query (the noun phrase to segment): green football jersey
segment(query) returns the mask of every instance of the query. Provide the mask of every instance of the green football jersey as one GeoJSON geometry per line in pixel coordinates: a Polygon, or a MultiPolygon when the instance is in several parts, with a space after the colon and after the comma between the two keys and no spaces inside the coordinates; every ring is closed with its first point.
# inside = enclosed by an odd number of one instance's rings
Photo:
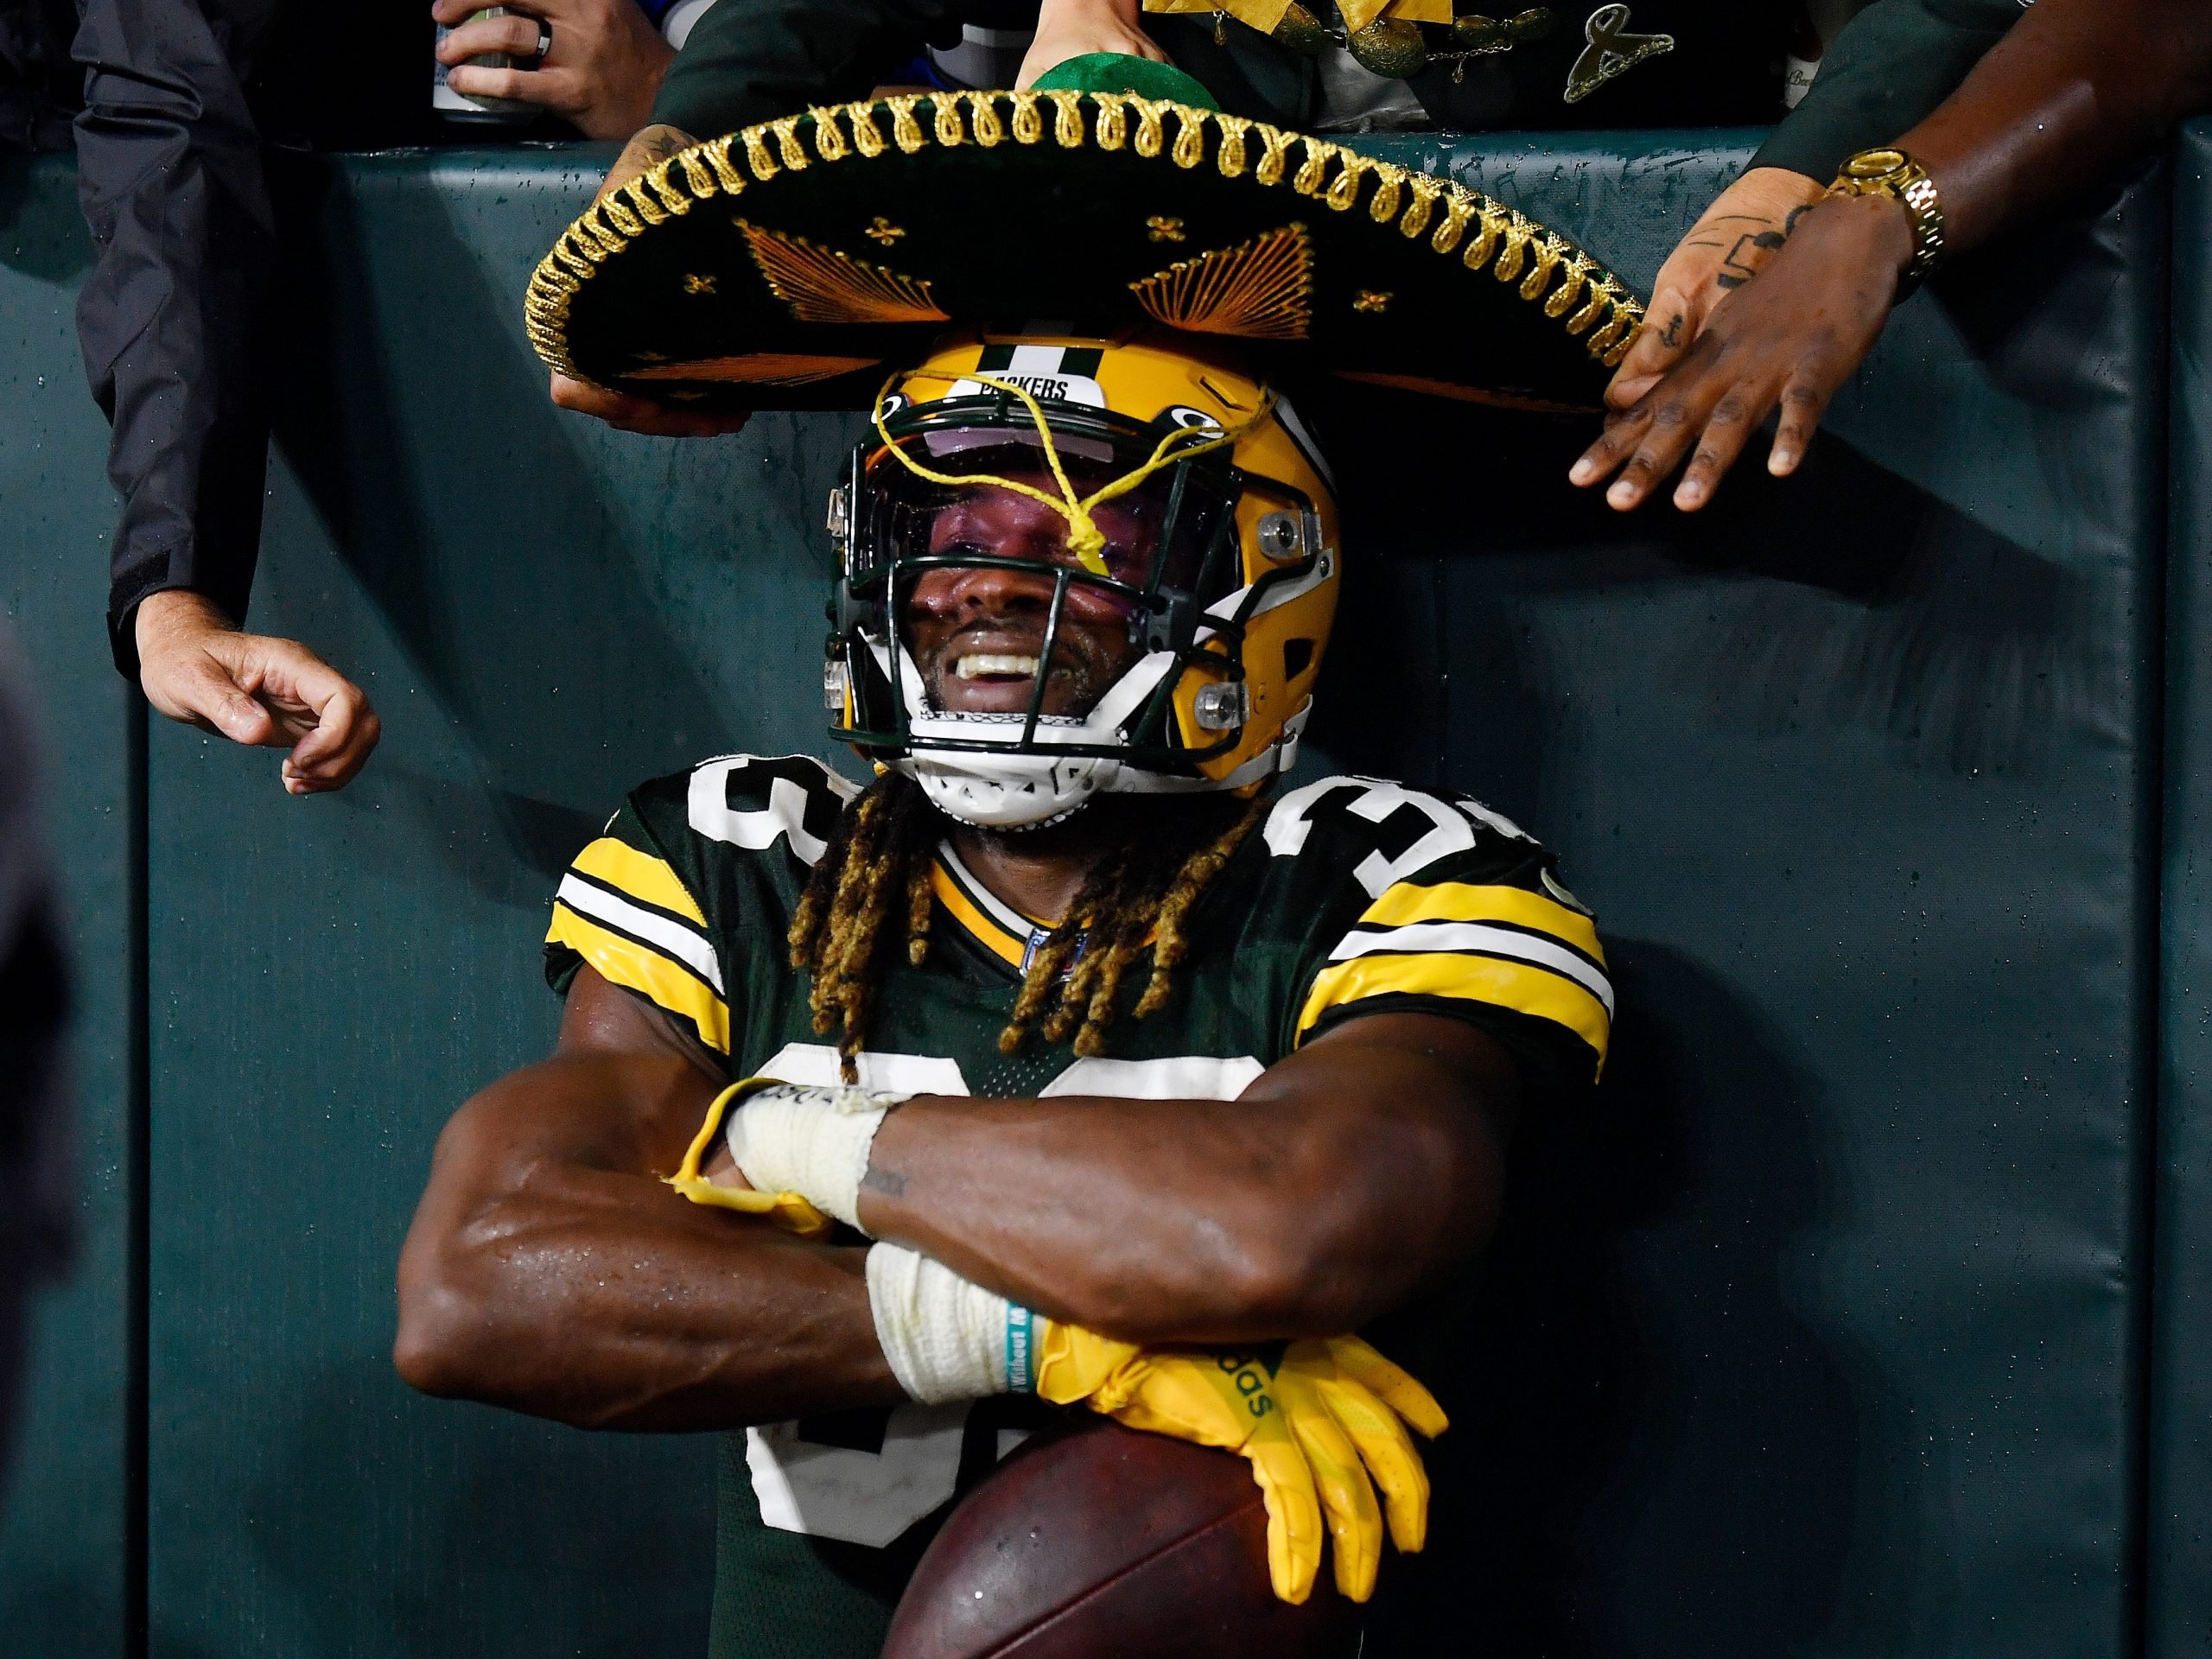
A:
{"type": "MultiPolygon", "coordinates": [[[[1613,1000],[1592,918],[1558,880],[1552,855],[1507,819],[1465,798],[1363,778],[1335,776],[1284,792],[1205,892],[1186,923],[1188,950],[1166,1003],[1140,1022],[1121,1010],[1103,1057],[1080,1058],[1036,1038],[1012,1058],[997,1047],[1027,963],[1050,929],[991,895],[946,845],[939,849],[930,954],[918,969],[896,953],[880,986],[859,1077],[868,1089],[1014,1097],[1056,1095],[1230,1099],[1304,1041],[1344,1020],[1384,1010],[1436,1012],[1478,1023],[1516,1058],[1533,1088],[1586,1084],[1604,1063],[1613,1000]]],[[[548,979],[563,991],[582,963],[687,1023],[740,1076],[833,1084],[840,1078],[835,1047],[813,1032],[804,977],[790,968],[785,935],[793,906],[855,787],[810,758],[728,756],[640,787],[559,884],[547,946],[548,979]]],[[[905,1580],[951,1502],[1051,1413],[1031,1398],[843,1413],[725,1437],[711,1653],[718,1659],[874,1659],[905,1580]]],[[[1147,977],[1138,963],[1126,982],[1131,1004],[1147,977]]]]}

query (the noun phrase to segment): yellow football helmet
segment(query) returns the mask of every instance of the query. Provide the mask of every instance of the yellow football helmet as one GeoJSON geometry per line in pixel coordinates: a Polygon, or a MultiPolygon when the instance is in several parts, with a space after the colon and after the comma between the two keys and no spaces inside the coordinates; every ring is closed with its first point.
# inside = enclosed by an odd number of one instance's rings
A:
{"type": "Polygon", "coordinates": [[[1098,792],[1250,791],[1293,765],[1337,604],[1339,575],[1337,509],[1325,464],[1287,403],[1234,365],[1185,340],[1141,335],[1104,340],[1027,334],[958,336],[887,386],[830,506],[830,528],[841,557],[825,670],[825,699],[839,721],[831,729],[868,757],[912,775],[949,816],[987,828],[1028,828],[1063,818],[1098,792]],[[908,601],[928,572],[944,569],[1049,570],[1054,586],[1026,712],[980,713],[933,707],[906,636],[908,601]],[[1132,653],[1121,673],[1079,714],[1043,712],[1068,592],[1077,584],[1110,598],[1128,613],[1132,653]],[[990,488],[1030,496],[1065,519],[1065,546],[1046,564],[931,536],[938,515],[990,488]],[[1110,545],[1090,512],[1109,501],[1121,537],[1110,545]]]}

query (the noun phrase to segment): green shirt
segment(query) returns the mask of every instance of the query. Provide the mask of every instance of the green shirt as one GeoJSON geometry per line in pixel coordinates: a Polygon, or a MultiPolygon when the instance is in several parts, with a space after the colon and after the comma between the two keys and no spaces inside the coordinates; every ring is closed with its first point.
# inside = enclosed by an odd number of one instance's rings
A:
{"type": "Polygon", "coordinates": [[[1751,165],[1786,168],[1825,183],[1834,177],[1843,160],[1862,149],[1893,143],[1945,101],[2032,0],[1874,0],[1840,33],[1821,60],[1817,77],[1798,106],[1763,145],[1751,165]]]}
{"type": "MultiPolygon", "coordinates": [[[[1331,778],[1286,792],[1215,879],[1187,921],[1188,950],[1166,1004],[1141,1022],[1122,1009],[1104,1057],[1080,1058],[1037,1039],[1012,1058],[997,1048],[1027,960],[1046,931],[988,893],[947,847],[939,850],[929,957],[918,969],[897,953],[880,987],[860,1073],[865,1087],[1024,1098],[1058,1093],[1229,1100],[1313,1034],[1366,1013],[1415,1009],[1468,1020],[1496,1036],[1537,1087],[1586,1084],[1600,1065],[1611,1029],[1611,992],[1591,918],[1559,882],[1551,855],[1506,819],[1465,798],[1367,779],[1331,778]]],[[[639,788],[560,883],[547,948],[549,979],[563,989],[582,963],[683,1020],[728,1061],[728,1073],[831,1084],[839,1077],[836,1051],[812,1029],[804,978],[790,968],[785,936],[792,907],[854,788],[810,758],[726,757],[639,788]]],[[[725,1438],[712,1652],[720,1659],[873,1659],[906,1576],[950,1502],[988,1470],[1046,1409],[1027,1398],[858,1412],[750,1430],[725,1438]]],[[[1143,991],[1148,963],[1129,973],[1128,1004],[1143,991]]]]}

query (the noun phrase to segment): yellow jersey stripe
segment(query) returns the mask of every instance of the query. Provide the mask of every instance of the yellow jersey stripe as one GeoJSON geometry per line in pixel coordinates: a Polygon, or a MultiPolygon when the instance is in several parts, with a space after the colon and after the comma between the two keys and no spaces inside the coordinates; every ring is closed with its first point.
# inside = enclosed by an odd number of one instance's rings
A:
{"type": "Polygon", "coordinates": [[[1425,921],[1377,931],[1357,931],[1348,936],[1331,952],[1332,962],[1380,954],[1473,953],[1521,961],[1574,980],[1596,996],[1611,1017],[1615,1008],[1609,977],[1579,953],[1550,938],[1524,931],[1481,923],[1425,921]]]}
{"type": "Polygon", "coordinates": [[[665,1011],[691,1022],[702,1040],[718,1052],[729,1052],[729,1020],[727,1002],[690,970],[665,956],[589,919],[563,902],[556,902],[546,942],[568,946],[608,982],[642,995],[665,1011]]]}
{"type": "Polygon", "coordinates": [[[703,928],[706,921],[701,908],[665,861],[639,850],[612,836],[603,836],[587,846],[575,858],[572,868],[638,899],[687,918],[703,928]]]}
{"type": "Polygon", "coordinates": [[[1535,929],[1572,944],[1603,967],[1605,957],[1592,919],[1539,894],[1515,887],[1448,882],[1426,887],[1402,882],[1388,888],[1360,918],[1361,925],[1392,925],[1429,921],[1504,922],[1535,929]]]}
{"type": "Polygon", "coordinates": [[[1596,1052],[1600,1070],[1608,1048],[1611,1022],[1603,1003],[1583,985],[1548,969],[1519,962],[1470,955],[1428,953],[1416,955],[1360,957],[1324,970],[1316,978],[1299,1019],[1297,1036],[1300,1042],[1328,1011],[1368,998],[1389,995],[1440,996],[1488,1003],[1554,1021],[1573,1032],[1596,1052]]]}
{"type": "Polygon", "coordinates": [[[942,865],[932,863],[931,873],[932,889],[940,903],[980,944],[1015,969],[1021,969],[1027,949],[1027,938],[1016,938],[969,898],[942,865]]]}

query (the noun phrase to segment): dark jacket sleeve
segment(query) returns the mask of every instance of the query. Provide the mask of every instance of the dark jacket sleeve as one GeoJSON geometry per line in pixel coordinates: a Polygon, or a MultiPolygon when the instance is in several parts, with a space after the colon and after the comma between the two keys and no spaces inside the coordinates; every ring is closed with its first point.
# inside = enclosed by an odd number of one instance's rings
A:
{"type": "Polygon", "coordinates": [[[254,333],[276,241],[259,142],[244,90],[279,0],[86,0],[73,54],[86,73],[85,106],[76,123],[80,201],[98,254],[77,307],[80,344],[92,392],[112,425],[108,474],[124,499],[123,520],[112,547],[109,622],[118,668],[135,676],[134,615],[138,601],[160,589],[192,588],[243,618],[258,550],[269,420],[254,333]]]}
{"type": "Polygon", "coordinates": [[[1874,0],[1846,27],[1824,54],[1817,77],[1796,109],[1779,124],[1752,160],[1751,166],[1787,168],[1825,183],[1834,176],[1843,161],[1859,150],[1894,143],[1942,104],[2025,10],[2024,0],[1874,0]]]}

